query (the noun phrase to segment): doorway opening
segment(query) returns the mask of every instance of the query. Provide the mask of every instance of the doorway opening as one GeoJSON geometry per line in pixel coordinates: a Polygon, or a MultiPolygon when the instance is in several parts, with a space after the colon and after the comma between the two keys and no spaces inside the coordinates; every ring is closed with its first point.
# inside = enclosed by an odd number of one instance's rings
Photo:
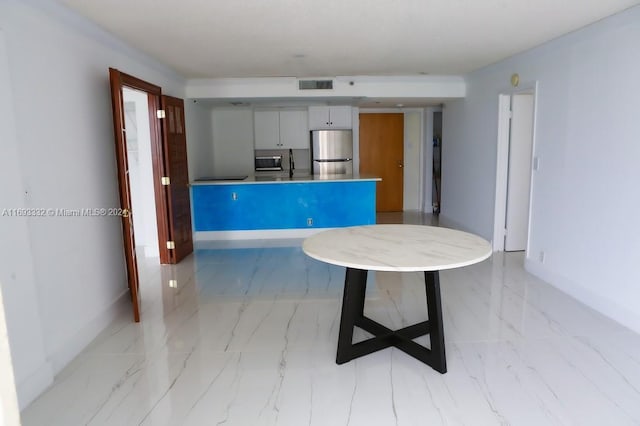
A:
{"type": "Polygon", "coordinates": [[[132,210],[136,213],[132,214],[135,242],[135,248],[138,261],[142,258],[158,258],[152,263],[160,263],[160,254],[156,210],[156,202],[153,183],[154,182],[151,140],[151,124],[149,120],[148,94],[128,87],[123,87],[123,94],[126,137],[127,156],[131,193],[132,210]]]}
{"type": "Polygon", "coordinates": [[[144,253],[145,257],[158,255],[162,264],[177,263],[193,251],[189,185],[187,166],[184,103],[182,99],[163,96],[159,87],[114,69],[109,68],[110,78],[118,181],[120,198],[124,253],[126,264],[128,284],[131,295],[134,321],[140,322],[139,280],[137,252],[144,253]],[[136,239],[144,240],[136,246],[136,239]]]}
{"type": "Polygon", "coordinates": [[[442,110],[433,112],[433,137],[432,142],[433,146],[432,167],[432,208],[433,214],[438,215],[441,209],[441,187],[442,141],[442,110]]]}
{"type": "Polygon", "coordinates": [[[496,180],[493,251],[523,251],[527,252],[529,239],[532,184],[532,174],[535,168],[533,155],[535,135],[535,107],[536,91],[535,86],[508,93],[499,94],[498,134],[496,180]]]}

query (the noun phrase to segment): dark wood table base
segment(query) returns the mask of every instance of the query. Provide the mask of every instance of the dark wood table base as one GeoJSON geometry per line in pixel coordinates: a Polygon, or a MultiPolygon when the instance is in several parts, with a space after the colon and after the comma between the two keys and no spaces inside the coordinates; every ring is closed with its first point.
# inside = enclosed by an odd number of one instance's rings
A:
{"type": "Polygon", "coordinates": [[[425,279],[428,319],[429,320],[397,330],[392,330],[373,320],[364,316],[364,309],[367,271],[348,267],[346,271],[336,363],[342,364],[362,356],[393,346],[428,365],[440,373],[446,373],[446,363],[442,317],[442,312],[438,271],[425,271],[425,279]],[[353,337],[354,327],[358,327],[374,335],[375,337],[353,344],[353,337]],[[430,349],[411,340],[429,333],[430,341],[430,349]]]}

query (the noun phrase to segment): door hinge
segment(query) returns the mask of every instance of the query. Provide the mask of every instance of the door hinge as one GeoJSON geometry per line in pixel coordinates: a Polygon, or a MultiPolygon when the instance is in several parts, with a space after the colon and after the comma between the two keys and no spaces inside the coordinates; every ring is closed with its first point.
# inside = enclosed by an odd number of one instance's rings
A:
{"type": "Polygon", "coordinates": [[[166,117],[165,112],[165,110],[159,109],[161,110],[157,110],[157,118],[160,119],[164,119],[166,117]]]}
{"type": "Polygon", "coordinates": [[[511,110],[509,110],[508,113],[508,118],[511,119],[512,119],[513,115],[513,111],[511,110]]]}
{"type": "Polygon", "coordinates": [[[166,244],[167,249],[175,249],[175,242],[173,241],[167,241],[166,244]]]}
{"type": "Polygon", "coordinates": [[[170,178],[166,176],[165,176],[161,178],[161,182],[163,186],[167,186],[170,185],[170,178]]]}

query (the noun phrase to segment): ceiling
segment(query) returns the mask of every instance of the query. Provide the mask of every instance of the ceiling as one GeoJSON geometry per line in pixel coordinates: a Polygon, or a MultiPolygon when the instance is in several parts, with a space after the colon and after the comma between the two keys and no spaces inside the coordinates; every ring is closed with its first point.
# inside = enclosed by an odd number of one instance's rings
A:
{"type": "Polygon", "coordinates": [[[135,0],[58,0],[135,47],[171,67],[186,78],[269,77],[319,77],[365,75],[377,76],[430,74],[435,75],[464,74],[540,44],[637,4],[639,0],[327,0],[320,1],[302,0],[135,0]]]}

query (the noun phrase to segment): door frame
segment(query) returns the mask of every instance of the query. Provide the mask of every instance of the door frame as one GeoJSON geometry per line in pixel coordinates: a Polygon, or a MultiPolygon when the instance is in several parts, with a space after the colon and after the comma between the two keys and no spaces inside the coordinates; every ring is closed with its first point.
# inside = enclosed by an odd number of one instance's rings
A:
{"type": "MultiPolygon", "coordinates": [[[[421,115],[420,124],[420,138],[419,155],[421,159],[419,162],[419,169],[418,173],[419,177],[417,200],[417,204],[422,207],[425,202],[425,197],[424,190],[426,184],[425,180],[431,176],[426,174],[425,161],[432,161],[432,149],[429,155],[428,147],[425,147],[427,133],[425,132],[426,124],[426,114],[427,108],[410,107],[396,108],[386,108],[360,108],[356,110],[355,115],[356,119],[353,120],[354,136],[354,157],[359,154],[359,130],[356,138],[356,128],[359,128],[359,113],[401,113],[405,115],[408,113],[417,113],[421,115]]],[[[403,140],[403,152],[407,153],[406,120],[405,121],[405,134],[403,140]]],[[[404,181],[405,175],[403,175],[403,201],[407,196],[404,181]]],[[[358,159],[358,169],[359,167],[359,157],[358,159]]],[[[403,202],[403,212],[404,210],[404,200],[403,202]]],[[[430,168],[427,172],[431,173],[430,168]]],[[[430,210],[425,213],[433,212],[430,210]]]]}
{"type": "MultiPolygon", "coordinates": [[[[163,147],[162,132],[157,113],[161,106],[161,88],[113,68],[109,68],[110,89],[112,102],[114,134],[114,146],[116,153],[119,198],[123,211],[132,210],[129,178],[127,174],[129,168],[126,143],[126,128],[124,120],[124,100],[123,91],[125,87],[147,93],[153,171],[155,203],[158,228],[158,241],[160,252],[160,260],[169,259],[166,242],[169,231],[167,219],[166,200],[160,177],[164,174],[163,159],[163,147]]],[[[131,211],[128,215],[122,214],[123,250],[127,272],[127,278],[129,290],[131,294],[134,322],[140,322],[141,315],[138,267],[135,249],[135,229],[132,215],[136,213],[131,211]]]]}
{"type": "Polygon", "coordinates": [[[169,250],[165,242],[169,240],[169,225],[167,215],[167,202],[164,188],[161,179],[165,174],[165,167],[163,159],[163,149],[162,126],[156,112],[161,109],[161,88],[157,86],[113,68],[109,68],[110,74],[116,73],[121,89],[125,87],[147,93],[148,101],[150,132],[152,156],[152,168],[153,172],[155,203],[160,261],[161,265],[171,263],[169,250]]]}
{"type": "MultiPolygon", "coordinates": [[[[423,158],[421,165],[421,186],[421,207],[423,213],[433,213],[433,159],[434,151],[433,147],[434,127],[434,116],[437,111],[444,115],[444,110],[443,106],[433,106],[431,107],[426,107],[422,110],[424,115],[423,120],[423,144],[421,157],[423,158]]],[[[441,150],[439,155],[442,155],[441,150]]]]}
{"type": "MultiPolygon", "coordinates": [[[[509,153],[511,96],[528,93],[533,95],[532,163],[530,168],[529,205],[527,231],[528,236],[531,234],[531,213],[533,209],[533,201],[532,197],[534,181],[533,176],[534,169],[533,165],[537,163],[536,150],[536,132],[538,97],[538,82],[522,83],[519,87],[500,90],[498,97],[497,141],[496,156],[496,176],[493,239],[492,243],[494,252],[504,251],[504,246],[507,197],[509,153]]],[[[530,239],[528,237],[525,251],[525,258],[529,253],[530,239]]]]}

